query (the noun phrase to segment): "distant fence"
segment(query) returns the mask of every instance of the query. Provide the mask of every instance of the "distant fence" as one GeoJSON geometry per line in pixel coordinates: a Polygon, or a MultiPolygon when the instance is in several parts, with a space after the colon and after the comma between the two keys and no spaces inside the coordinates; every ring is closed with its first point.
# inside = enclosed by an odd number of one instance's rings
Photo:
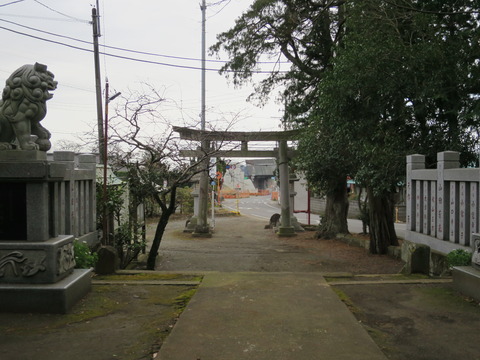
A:
{"type": "Polygon", "coordinates": [[[407,240],[415,243],[427,245],[433,250],[442,254],[446,254],[455,249],[462,248],[466,250],[471,248],[472,234],[479,231],[479,194],[480,168],[460,168],[458,152],[445,151],[437,154],[437,169],[425,169],[425,155],[413,155],[407,156],[407,170],[406,219],[407,227],[405,236],[407,240]]]}

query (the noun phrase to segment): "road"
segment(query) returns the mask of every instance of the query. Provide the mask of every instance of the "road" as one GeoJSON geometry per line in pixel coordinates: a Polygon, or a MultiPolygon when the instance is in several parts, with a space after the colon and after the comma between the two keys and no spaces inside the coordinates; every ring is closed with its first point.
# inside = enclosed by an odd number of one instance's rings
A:
{"type": "MultiPolygon", "coordinates": [[[[275,201],[271,200],[270,196],[254,196],[254,197],[239,199],[225,199],[222,204],[223,207],[234,211],[238,211],[243,215],[265,220],[267,224],[271,216],[275,213],[281,213],[280,205],[275,201]]],[[[363,230],[361,221],[356,219],[348,219],[349,232],[354,233],[361,233],[363,230]]],[[[395,223],[396,234],[401,238],[405,237],[406,224],[402,223],[395,223]]],[[[297,220],[302,224],[308,224],[307,213],[296,213],[297,220]]],[[[310,224],[315,225],[319,224],[320,219],[319,215],[311,214],[310,217],[310,224]]]]}

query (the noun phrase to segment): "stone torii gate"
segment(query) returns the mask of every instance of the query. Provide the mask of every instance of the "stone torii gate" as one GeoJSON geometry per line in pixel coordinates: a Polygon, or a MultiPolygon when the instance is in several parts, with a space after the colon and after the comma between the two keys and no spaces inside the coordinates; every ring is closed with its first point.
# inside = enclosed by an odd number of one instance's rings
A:
{"type": "MultiPolygon", "coordinates": [[[[179,133],[181,139],[201,142],[202,146],[200,150],[181,150],[180,155],[187,157],[202,157],[208,153],[209,143],[213,141],[226,142],[241,142],[240,150],[236,149],[232,150],[217,150],[212,152],[211,156],[220,157],[226,157],[249,158],[255,157],[268,158],[278,158],[279,162],[280,191],[281,199],[281,223],[277,233],[280,236],[293,236],[295,233],[295,229],[292,225],[292,210],[290,204],[288,157],[293,155],[293,150],[288,148],[287,141],[297,140],[299,137],[299,130],[256,132],[207,131],[193,129],[182,127],[173,127],[174,131],[179,133]],[[251,141],[275,141],[279,143],[278,149],[268,150],[248,150],[248,144],[251,141]]],[[[201,174],[200,186],[198,219],[200,224],[207,224],[208,180],[208,162],[204,170],[201,174]]]]}

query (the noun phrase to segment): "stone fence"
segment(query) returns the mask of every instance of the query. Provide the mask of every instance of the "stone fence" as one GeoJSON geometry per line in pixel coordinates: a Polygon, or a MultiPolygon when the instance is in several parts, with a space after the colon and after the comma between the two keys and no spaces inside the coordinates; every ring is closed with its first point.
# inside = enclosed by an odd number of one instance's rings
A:
{"type": "Polygon", "coordinates": [[[458,152],[445,151],[437,154],[437,169],[425,169],[425,155],[411,155],[407,157],[406,232],[405,237],[407,241],[428,246],[431,251],[444,255],[456,249],[472,250],[472,235],[479,232],[479,196],[480,168],[460,168],[458,152]]]}
{"type": "Polygon", "coordinates": [[[62,164],[66,165],[66,171],[63,178],[50,183],[51,211],[51,234],[53,237],[59,234],[67,234],[72,235],[80,241],[84,241],[91,245],[98,242],[96,227],[96,156],[89,154],[82,154],[76,155],[72,152],[53,152],[53,164],[62,164]]]}

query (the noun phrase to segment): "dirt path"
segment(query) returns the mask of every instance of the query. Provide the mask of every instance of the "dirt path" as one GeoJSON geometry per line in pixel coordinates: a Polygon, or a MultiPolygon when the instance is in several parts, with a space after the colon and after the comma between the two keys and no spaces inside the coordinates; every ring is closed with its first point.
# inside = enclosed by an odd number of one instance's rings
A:
{"type": "MultiPolygon", "coordinates": [[[[278,238],[271,229],[263,229],[267,222],[249,217],[217,217],[215,231],[212,238],[194,238],[189,234],[183,234],[184,222],[176,221],[169,224],[160,248],[160,254],[157,260],[157,270],[172,271],[254,271],[281,272],[285,271],[300,272],[317,272],[386,273],[397,273],[403,268],[403,263],[387,256],[370,256],[365,249],[354,246],[350,246],[342,242],[334,240],[314,240],[314,232],[305,232],[291,238],[278,238]]],[[[154,226],[149,226],[147,234],[153,234],[154,226]]]]}
{"type": "Polygon", "coordinates": [[[172,224],[161,247],[162,254],[158,262],[159,270],[269,271],[301,271],[337,275],[344,273],[359,274],[393,274],[389,276],[377,276],[346,278],[340,277],[332,278],[332,285],[387,356],[394,360],[480,359],[477,342],[480,325],[480,304],[462,296],[454,290],[449,282],[428,284],[402,283],[403,277],[393,276],[401,271],[403,263],[390,257],[369,255],[365,249],[336,240],[315,240],[310,231],[291,238],[279,238],[270,230],[263,229],[264,223],[253,218],[241,217],[218,219],[216,231],[212,239],[195,239],[182,233],[183,223],[172,224]],[[353,280],[354,285],[345,285],[346,280],[353,280]],[[341,280],[344,285],[334,285],[341,280]],[[393,281],[398,283],[388,284],[393,281]]]}

